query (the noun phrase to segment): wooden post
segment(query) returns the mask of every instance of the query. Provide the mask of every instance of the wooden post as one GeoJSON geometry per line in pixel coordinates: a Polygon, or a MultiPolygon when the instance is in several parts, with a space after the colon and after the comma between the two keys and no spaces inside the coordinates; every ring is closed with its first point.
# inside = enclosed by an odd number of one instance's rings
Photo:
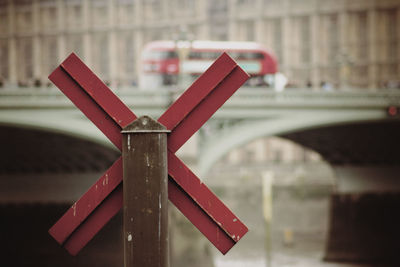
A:
{"type": "Polygon", "coordinates": [[[122,130],[123,138],[122,148],[123,166],[123,229],[124,251],[124,267],[140,266],[153,267],[169,267],[168,248],[168,185],[167,181],[168,177],[167,162],[167,131],[165,127],[156,121],[146,116],[138,118],[122,130]]]}

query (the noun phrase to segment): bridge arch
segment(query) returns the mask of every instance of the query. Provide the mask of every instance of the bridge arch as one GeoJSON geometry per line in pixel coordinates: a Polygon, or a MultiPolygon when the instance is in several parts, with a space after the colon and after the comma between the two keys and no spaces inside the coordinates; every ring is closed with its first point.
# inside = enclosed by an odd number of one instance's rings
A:
{"type": "Polygon", "coordinates": [[[25,129],[35,130],[68,136],[76,139],[89,141],[113,150],[117,151],[113,144],[105,138],[105,136],[92,124],[86,120],[82,114],[75,110],[52,110],[51,112],[44,110],[37,110],[33,112],[30,110],[10,110],[8,111],[4,111],[0,113],[0,126],[11,127],[25,129]],[[34,114],[34,119],[32,119],[32,114],[34,114]]]}
{"type": "Polygon", "coordinates": [[[334,115],[331,110],[314,112],[310,111],[306,112],[301,112],[291,115],[280,116],[272,119],[256,120],[246,120],[235,125],[227,129],[222,130],[218,135],[211,139],[202,146],[199,159],[199,170],[202,175],[206,174],[216,162],[233,149],[248,143],[258,138],[269,136],[281,135],[320,127],[361,122],[385,120],[387,116],[383,110],[335,110],[334,115]]]}
{"type": "Polygon", "coordinates": [[[41,116],[36,115],[35,119],[31,121],[31,115],[27,115],[23,116],[17,113],[25,113],[30,114],[30,111],[15,111],[7,116],[0,116],[0,145],[2,149],[0,168],[0,175],[9,174],[20,175],[60,173],[74,174],[79,173],[94,173],[101,172],[109,167],[119,154],[118,150],[108,141],[98,129],[83,120],[78,116],[63,116],[59,117],[55,114],[51,114],[47,116],[41,116]]]}

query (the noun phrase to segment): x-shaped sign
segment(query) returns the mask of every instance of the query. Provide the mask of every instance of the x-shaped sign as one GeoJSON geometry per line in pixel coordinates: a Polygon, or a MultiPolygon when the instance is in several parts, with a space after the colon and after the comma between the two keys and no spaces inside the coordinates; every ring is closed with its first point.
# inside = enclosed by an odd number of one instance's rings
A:
{"type": "MultiPolygon", "coordinates": [[[[168,198],[212,243],[224,254],[247,233],[248,229],[200,180],[194,173],[190,171],[180,159],[176,157],[175,153],[229,98],[249,77],[227,54],[223,53],[165,112],[158,120],[163,125],[172,132],[168,135],[168,198]]],[[[121,129],[134,121],[137,117],[73,52],[48,78],[93,122],[118,149],[122,150],[122,138],[121,129]]],[[[48,232],[73,255],[77,254],[116,213],[122,208],[122,161],[120,157],[56,223],[48,232]]]]}

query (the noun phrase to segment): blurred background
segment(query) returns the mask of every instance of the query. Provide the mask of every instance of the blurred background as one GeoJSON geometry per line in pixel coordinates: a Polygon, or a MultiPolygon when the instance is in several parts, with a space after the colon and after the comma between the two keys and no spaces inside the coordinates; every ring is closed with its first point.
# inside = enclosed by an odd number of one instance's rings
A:
{"type": "Polygon", "coordinates": [[[251,230],[226,256],[222,255],[170,204],[171,266],[399,266],[400,219],[398,212],[400,205],[400,158],[398,137],[400,133],[400,0],[66,0],[0,0],[0,168],[0,220],[1,256],[4,266],[122,266],[122,215],[118,214],[76,257],[72,257],[48,235],[47,231],[112,163],[120,154],[46,77],[73,51],[138,115],[150,115],[156,118],[224,51],[228,52],[252,77],[177,154],[241,219],[251,230]]]}

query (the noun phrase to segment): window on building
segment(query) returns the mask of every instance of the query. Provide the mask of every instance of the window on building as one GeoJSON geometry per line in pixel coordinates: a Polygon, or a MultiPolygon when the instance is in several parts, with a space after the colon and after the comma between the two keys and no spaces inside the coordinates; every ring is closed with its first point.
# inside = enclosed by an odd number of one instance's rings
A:
{"type": "Polygon", "coordinates": [[[153,30],[149,30],[144,33],[144,42],[145,44],[150,42],[152,41],[166,39],[169,37],[164,35],[165,34],[167,34],[164,30],[160,29],[151,29],[153,30]]]}
{"type": "Polygon", "coordinates": [[[175,0],[171,2],[173,2],[173,6],[170,11],[172,12],[173,16],[186,17],[191,17],[196,15],[196,4],[195,0],[175,0]]]}
{"type": "Polygon", "coordinates": [[[239,8],[251,8],[253,9],[256,4],[256,0],[237,0],[238,9],[239,8]]]}
{"type": "Polygon", "coordinates": [[[198,27],[199,29],[198,25],[189,25],[188,28],[188,40],[193,40],[197,39],[198,33],[198,27]]]}
{"type": "Polygon", "coordinates": [[[351,78],[351,82],[353,86],[361,88],[367,88],[368,86],[368,79],[364,78],[367,77],[368,77],[368,66],[365,64],[357,64],[352,67],[351,74],[352,74],[351,78]]]}
{"type": "Polygon", "coordinates": [[[84,54],[83,53],[83,38],[82,34],[68,34],[66,37],[66,49],[68,54],[72,52],[73,52],[83,59],[84,54]]]}
{"type": "Polygon", "coordinates": [[[307,16],[298,16],[293,18],[291,26],[293,27],[292,35],[291,40],[292,46],[293,60],[291,78],[291,83],[295,86],[305,86],[310,79],[310,71],[309,64],[311,61],[311,41],[310,18],[307,16]]]}
{"type": "Polygon", "coordinates": [[[397,15],[398,11],[397,9],[392,9],[385,11],[385,13],[387,24],[386,30],[387,46],[387,53],[386,57],[388,61],[397,61],[398,47],[398,40],[400,36],[398,36],[398,19],[397,15]]]}
{"type": "Polygon", "coordinates": [[[119,25],[127,25],[132,24],[134,23],[135,5],[135,0],[118,0],[117,3],[116,10],[117,8],[117,15],[116,19],[119,25]]]}
{"type": "Polygon", "coordinates": [[[327,57],[329,64],[335,64],[337,61],[337,59],[339,51],[339,42],[338,19],[338,15],[336,14],[331,14],[326,16],[327,22],[327,38],[327,57]]]}
{"type": "Polygon", "coordinates": [[[272,10],[276,10],[283,9],[285,4],[285,2],[281,0],[264,0],[263,3],[265,9],[268,10],[268,9],[272,10]]]}
{"type": "Polygon", "coordinates": [[[254,41],[255,39],[255,32],[254,21],[250,20],[245,20],[247,21],[242,21],[241,25],[242,27],[242,35],[244,39],[244,41],[254,41]]]}
{"type": "Polygon", "coordinates": [[[19,6],[31,6],[33,1],[34,0],[14,0],[15,4],[19,6]]]}
{"type": "Polygon", "coordinates": [[[32,11],[32,3],[29,1],[16,1],[15,5],[16,9],[16,15],[15,19],[16,19],[17,30],[19,33],[23,33],[32,32],[33,28],[32,11]]]}
{"type": "Polygon", "coordinates": [[[340,55],[339,50],[339,24],[338,14],[326,14],[321,17],[321,26],[320,30],[321,38],[321,45],[320,49],[323,56],[322,65],[320,71],[321,82],[333,84],[337,83],[339,79],[339,65],[343,59],[340,55]]]}
{"type": "Polygon", "coordinates": [[[9,16],[7,10],[7,2],[4,2],[4,0],[2,0],[3,2],[0,1],[0,36],[5,34],[8,33],[9,21],[9,16]]]}
{"type": "Polygon", "coordinates": [[[135,47],[133,35],[131,32],[121,32],[118,36],[118,52],[117,50],[118,56],[118,67],[120,70],[120,76],[119,74],[121,80],[119,81],[121,85],[131,85],[136,81],[134,76],[135,72],[135,47]]]}
{"type": "Polygon", "coordinates": [[[393,87],[397,80],[399,80],[398,73],[398,33],[398,29],[397,25],[398,21],[397,15],[398,9],[384,9],[379,12],[380,22],[381,27],[378,34],[379,45],[380,57],[381,61],[380,74],[381,83],[389,87],[393,87]]]}
{"type": "Polygon", "coordinates": [[[349,17],[348,26],[349,30],[348,43],[348,49],[345,54],[342,54],[339,61],[342,67],[343,68],[348,69],[348,77],[349,81],[352,86],[365,88],[368,84],[368,79],[365,78],[369,75],[367,69],[369,55],[368,51],[369,47],[367,17],[367,11],[358,11],[349,13],[349,17]]]}
{"type": "Polygon", "coordinates": [[[277,163],[282,162],[283,160],[283,151],[279,149],[276,149],[272,150],[272,160],[277,163]]]}
{"type": "Polygon", "coordinates": [[[83,11],[82,1],[80,0],[64,0],[65,7],[66,13],[65,11],[67,29],[68,28],[74,30],[78,29],[82,27],[83,21],[83,11]]]}
{"type": "Polygon", "coordinates": [[[228,40],[228,22],[227,24],[228,16],[228,5],[227,0],[221,0],[217,1],[210,1],[208,6],[209,26],[210,40],[217,40],[224,41],[228,40]]]}
{"type": "Polygon", "coordinates": [[[108,82],[110,81],[109,72],[109,50],[107,33],[100,32],[92,35],[92,43],[96,45],[92,45],[92,59],[93,67],[95,71],[96,74],[104,80],[102,81],[108,82]]]}
{"type": "Polygon", "coordinates": [[[3,81],[9,79],[8,74],[8,40],[5,38],[1,39],[0,40],[0,83],[5,82],[3,81]]]}
{"type": "Polygon", "coordinates": [[[359,61],[363,61],[365,62],[368,58],[368,37],[367,12],[357,12],[356,17],[357,17],[358,39],[358,49],[357,58],[359,61]]]}
{"type": "Polygon", "coordinates": [[[28,85],[28,83],[32,81],[33,77],[33,50],[32,45],[33,41],[31,37],[22,37],[17,39],[17,56],[18,76],[18,83],[21,85],[28,85]]]}
{"type": "Polygon", "coordinates": [[[353,63],[359,63],[366,60],[368,55],[368,38],[367,11],[358,11],[349,13],[348,31],[349,33],[347,38],[349,39],[348,46],[348,50],[346,55],[343,55],[349,60],[353,63]]]}
{"type": "Polygon", "coordinates": [[[58,25],[57,22],[57,10],[56,3],[55,1],[45,0],[41,0],[40,5],[40,24],[41,28],[43,31],[56,29],[58,25]]]}
{"type": "Polygon", "coordinates": [[[310,62],[311,56],[310,50],[311,42],[310,44],[311,36],[310,25],[310,21],[309,17],[301,17],[299,18],[300,32],[299,44],[300,48],[299,50],[300,54],[300,62],[301,64],[308,63],[310,62]]]}
{"type": "Polygon", "coordinates": [[[144,19],[147,20],[159,20],[163,17],[162,14],[162,4],[161,0],[147,0],[143,2],[144,15],[144,19]]]}
{"type": "Polygon", "coordinates": [[[134,73],[135,69],[134,46],[134,40],[133,36],[129,35],[126,39],[125,37],[125,56],[126,54],[125,66],[127,74],[132,77],[134,73]]]}
{"type": "Polygon", "coordinates": [[[92,27],[99,27],[107,25],[108,21],[108,10],[107,1],[105,0],[91,0],[90,4],[90,8],[91,20],[92,27]]]}
{"type": "MultiPolygon", "coordinates": [[[[41,51],[42,68],[41,72],[44,73],[50,73],[57,67],[58,63],[58,54],[57,37],[53,36],[47,36],[42,38],[41,51]]],[[[37,78],[41,78],[39,77],[34,77],[37,78]]]]}
{"type": "Polygon", "coordinates": [[[271,22],[272,36],[273,40],[272,43],[273,47],[272,48],[278,60],[278,62],[282,62],[283,60],[283,52],[282,43],[283,45],[282,38],[282,19],[278,18],[277,19],[273,19],[271,22]]]}

